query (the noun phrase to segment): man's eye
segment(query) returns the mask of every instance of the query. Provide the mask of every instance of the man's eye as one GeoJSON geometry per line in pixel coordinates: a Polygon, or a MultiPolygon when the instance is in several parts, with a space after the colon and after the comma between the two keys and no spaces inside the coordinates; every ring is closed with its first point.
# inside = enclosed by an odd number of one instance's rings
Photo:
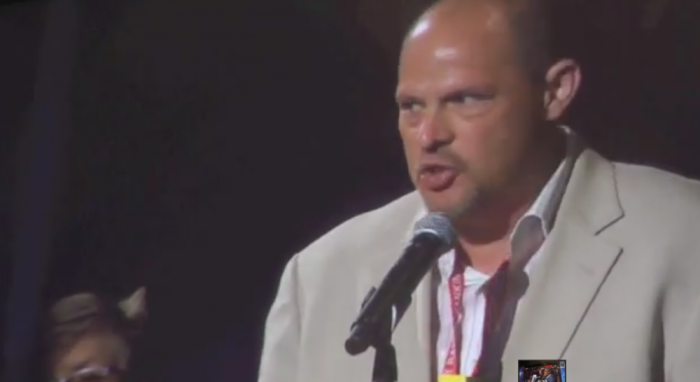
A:
{"type": "Polygon", "coordinates": [[[403,111],[418,111],[420,108],[420,104],[414,101],[401,101],[403,102],[399,102],[399,109],[403,111]]]}
{"type": "Polygon", "coordinates": [[[461,102],[464,103],[470,103],[479,102],[483,100],[481,97],[472,95],[466,95],[461,98],[461,102]]]}
{"type": "Polygon", "coordinates": [[[493,96],[489,94],[468,92],[462,92],[464,93],[455,94],[450,100],[451,102],[459,104],[470,104],[479,103],[492,100],[493,96]]]}

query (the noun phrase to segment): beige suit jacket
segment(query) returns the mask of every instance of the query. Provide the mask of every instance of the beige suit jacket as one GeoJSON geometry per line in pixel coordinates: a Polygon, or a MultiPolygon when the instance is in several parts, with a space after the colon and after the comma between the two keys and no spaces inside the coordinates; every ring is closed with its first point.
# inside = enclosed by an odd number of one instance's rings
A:
{"type": "MultiPolygon", "coordinates": [[[[530,275],[529,286],[520,303],[503,357],[503,381],[517,381],[518,359],[564,359],[568,361],[567,380],[595,382],[683,382],[700,380],[700,197],[700,183],[653,168],[610,162],[587,148],[578,157],[562,200],[556,223],[541,252],[541,260],[530,275]]],[[[353,218],[333,230],[292,258],[285,269],[277,295],[267,319],[259,382],[371,382],[373,350],[352,358],[344,352],[344,342],[366,292],[377,285],[399,256],[421,203],[417,193],[412,193],[376,210],[353,218]]],[[[432,283],[429,276],[424,280],[414,296],[414,302],[394,333],[394,344],[398,350],[399,382],[429,382],[435,379],[431,329],[432,283]]]]}

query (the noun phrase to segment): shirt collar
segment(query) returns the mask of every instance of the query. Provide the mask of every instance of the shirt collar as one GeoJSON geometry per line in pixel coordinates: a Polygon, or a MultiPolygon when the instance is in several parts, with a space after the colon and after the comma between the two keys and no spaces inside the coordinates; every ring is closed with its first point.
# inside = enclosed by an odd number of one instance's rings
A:
{"type": "Polygon", "coordinates": [[[565,126],[560,127],[566,137],[566,155],[556,170],[545,185],[536,199],[527,212],[519,219],[511,236],[511,241],[524,222],[529,217],[533,217],[538,220],[545,237],[547,237],[553,226],[557,211],[562,199],[577,157],[576,142],[576,137],[569,127],[565,126]]]}
{"type": "MultiPolygon", "coordinates": [[[[511,245],[511,252],[515,261],[523,266],[527,264],[533,254],[525,254],[518,250],[522,247],[520,242],[531,235],[541,234],[546,238],[553,227],[554,221],[576,159],[576,137],[568,126],[560,126],[566,136],[567,144],[566,156],[545,185],[529,209],[518,221],[510,237],[511,245]]],[[[454,262],[453,250],[439,258],[438,268],[442,277],[447,277],[451,274],[454,262]]],[[[410,240],[413,234],[413,225],[428,213],[424,205],[414,219],[411,229],[407,234],[406,241],[410,240]]]]}

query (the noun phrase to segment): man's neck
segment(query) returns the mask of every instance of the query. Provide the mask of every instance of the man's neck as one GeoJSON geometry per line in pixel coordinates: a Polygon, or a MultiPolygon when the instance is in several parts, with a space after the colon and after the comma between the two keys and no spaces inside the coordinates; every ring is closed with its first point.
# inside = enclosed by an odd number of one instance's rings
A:
{"type": "Polygon", "coordinates": [[[498,195],[494,195],[485,202],[482,208],[473,211],[463,220],[459,222],[455,226],[461,241],[476,245],[508,240],[518,221],[531,207],[560,165],[566,154],[566,143],[560,139],[550,142],[537,152],[533,152],[529,159],[528,163],[524,163],[521,169],[521,175],[516,179],[498,195]]]}
{"type": "Polygon", "coordinates": [[[480,264],[486,271],[498,266],[510,253],[510,237],[519,219],[529,210],[559,166],[566,154],[566,141],[560,137],[554,137],[538,152],[533,152],[528,163],[523,166],[523,175],[514,181],[504,192],[485,204],[479,211],[473,211],[468,218],[455,224],[456,229],[463,252],[467,254],[472,265],[478,268],[480,264]]]}

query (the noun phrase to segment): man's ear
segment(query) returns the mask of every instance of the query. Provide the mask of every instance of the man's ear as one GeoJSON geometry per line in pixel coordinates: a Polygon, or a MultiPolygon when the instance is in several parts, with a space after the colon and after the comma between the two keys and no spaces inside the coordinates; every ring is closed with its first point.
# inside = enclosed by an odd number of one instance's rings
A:
{"type": "Polygon", "coordinates": [[[134,321],[139,321],[144,319],[147,317],[146,294],[146,287],[140,287],[130,296],[119,302],[119,307],[127,319],[134,321]]]}
{"type": "Polygon", "coordinates": [[[558,61],[549,68],[546,75],[546,86],[544,103],[545,109],[546,120],[555,122],[561,119],[578,92],[582,79],[582,75],[580,67],[576,61],[569,59],[563,59],[558,61]]]}

